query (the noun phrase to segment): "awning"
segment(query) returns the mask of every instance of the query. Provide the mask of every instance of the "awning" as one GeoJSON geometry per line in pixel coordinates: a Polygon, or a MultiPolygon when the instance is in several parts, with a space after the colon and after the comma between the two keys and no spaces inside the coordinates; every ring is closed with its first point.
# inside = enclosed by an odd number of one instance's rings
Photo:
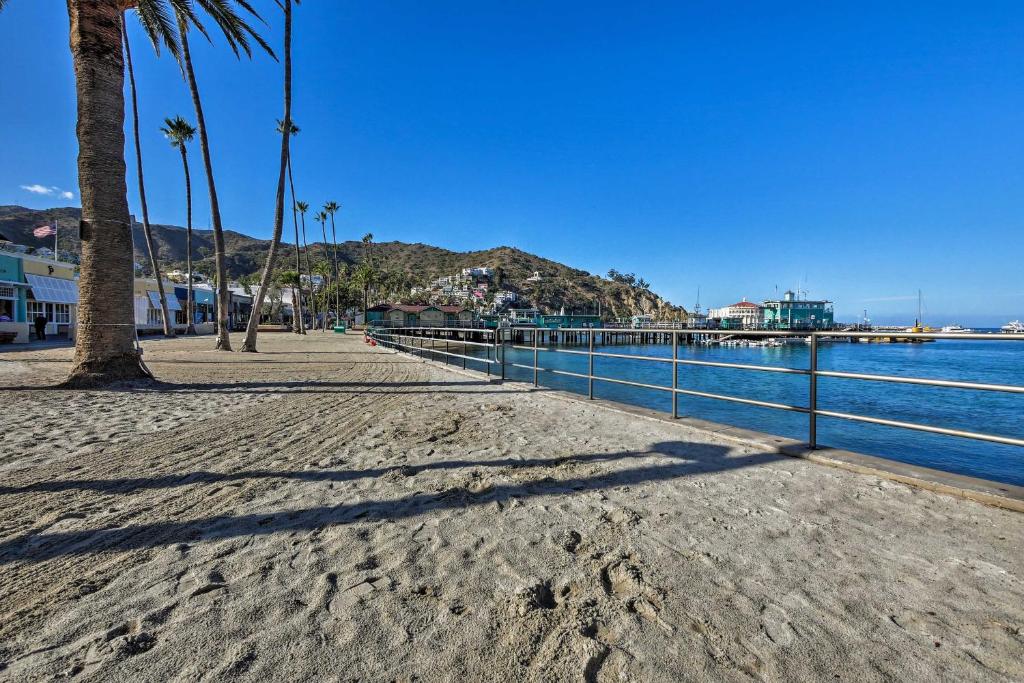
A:
{"type": "Polygon", "coordinates": [[[79,300],[77,281],[32,274],[25,274],[26,279],[31,287],[33,298],[38,301],[51,303],[70,304],[78,304],[79,300]]]}
{"type": "Polygon", "coordinates": [[[215,301],[214,292],[203,288],[193,288],[193,299],[196,304],[202,304],[213,305],[215,301]]]}
{"type": "MultiPolygon", "coordinates": [[[[161,304],[159,292],[155,291],[147,291],[151,303],[153,308],[159,310],[161,309],[161,304]]],[[[178,300],[175,296],[171,295],[166,297],[169,311],[178,311],[182,310],[178,300]]]]}

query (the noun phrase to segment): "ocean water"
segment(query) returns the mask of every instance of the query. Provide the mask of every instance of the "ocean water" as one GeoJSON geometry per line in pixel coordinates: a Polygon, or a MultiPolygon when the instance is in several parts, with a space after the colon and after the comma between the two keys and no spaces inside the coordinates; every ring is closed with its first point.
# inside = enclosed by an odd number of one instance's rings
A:
{"type": "MultiPolygon", "coordinates": [[[[818,381],[818,407],[823,409],[1024,439],[1024,395],[821,377],[818,381]]],[[[818,369],[1024,386],[1024,341],[941,340],[923,344],[820,343],[818,369]]],[[[825,417],[818,417],[818,445],[835,447],[947,471],[1024,486],[1024,448],[825,417]]],[[[807,376],[687,365],[679,365],[679,387],[806,407],[808,399],[807,376]]],[[[807,440],[807,415],[698,397],[679,395],[679,414],[798,439],[807,440]]],[[[809,362],[809,346],[801,344],[769,348],[753,347],[679,346],[679,359],[686,359],[807,369],[809,362]]],[[[595,357],[595,375],[671,387],[670,364],[627,359],[595,357]]],[[[595,381],[595,397],[671,412],[670,393],[595,381]]],[[[587,356],[540,351],[540,367],[586,374],[587,356]]],[[[595,351],[670,358],[672,348],[665,344],[598,346],[595,351]]],[[[506,361],[532,366],[530,370],[506,366],[506,378],[532,382],[533,352],[506,347],[506,361]]],[[[540,372],[540,385],[585,394],[587,380],[540,372]]],[[[558,347],[581,350],[586,347],[558,347]]]]}

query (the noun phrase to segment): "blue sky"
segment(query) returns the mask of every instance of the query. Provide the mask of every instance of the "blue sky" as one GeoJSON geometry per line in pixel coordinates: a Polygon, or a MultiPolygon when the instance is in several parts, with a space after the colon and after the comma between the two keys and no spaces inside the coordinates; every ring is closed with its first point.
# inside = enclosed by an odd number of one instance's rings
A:
{"type": "MultiPolygon", "coordinates": [[[[316,206],[331,198],[343,204],[338,226],[347,239],[372,231],[378,240],[420,241],[463,251],[508,244],[589,270],[637,272],[672,301],[692,307],[699,285],[704,306],[768,297],[798,285],[836,302],[837,317],[850,320],[866,309],[875,320],[912,320],[920,287],[931,321],[994,325],[1024,314],[1024,40],[1024,4],[1009,2],[716,3],[438,2],[344,3],[307,0],[295,12],[295,167],[299,197],[316,206]]],[[[0,150],[0,203],[42,207],[77,203],[74,89],[64,3],[12,0],[0,18],[0,150]]],[[[195,46],[197,71],[206,106],[225,225],[253,235],[270,236],[276,178],[275,119],[280,117],[280,67],[264,55],[238,62],[222,43],[195,46]]],[[[180,162],[157,130],[165,115],[192,116],[186,90],[173,63],[155,57],[132,23],[151,214],[154,222],[184,223],[180,162]]],[[[280,22],[271,0],[255,0],[269,20],[268,39],[280,44],[280,22]]],[[[207,226],[205,194],[197,191],[197,226],[207,226]]]]}

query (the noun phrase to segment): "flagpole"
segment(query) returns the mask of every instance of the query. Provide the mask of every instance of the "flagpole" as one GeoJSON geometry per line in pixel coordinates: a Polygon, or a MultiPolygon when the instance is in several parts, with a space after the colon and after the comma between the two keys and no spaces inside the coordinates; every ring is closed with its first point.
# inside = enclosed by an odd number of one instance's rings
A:
{"type": "Polygon", "coordinates": [[[55,243],[54,252],[54,258],[55,262],[58,261],[58,255],[57,251],[58,247],[58,234],[57,221],[55,218],[53,221],[55,243]]]}

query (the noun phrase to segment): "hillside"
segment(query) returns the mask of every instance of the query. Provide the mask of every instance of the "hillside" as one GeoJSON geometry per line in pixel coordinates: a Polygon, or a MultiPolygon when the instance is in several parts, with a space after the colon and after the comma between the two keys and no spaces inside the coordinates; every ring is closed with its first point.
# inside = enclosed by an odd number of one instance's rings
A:
{"type": "MultiPolygon", "coordinates": [[[[482,251],[456,252],[421,243],[386,242],[373,244],[374,260],[388,273],[409,284],[425,284],[435,278],[460,272],[463,267],[490,267],[499,272],[503,284],[515,289],[544,311],[596,311],[599,303],[606,317],[621,317],[644,311],[660,319],[674,319],[685,313],[648,289],[610,280],[509,246],[502,246],[482,251]],[[538,271],[542,278],[538,283],[526,280],[538,271]]],[[[0,206],[0,234],[13,242],[34,247],[53,247],[52,238],[36,239],[32,229],[56,220],[59,231],[59,249],[75,253],[79,252],[78,227],[80,209],[70,207],[38,210],[15,206],[0,206]]],[[[269,242],[226,229],[225,238],[229,276],[236,278],[256,274],[263,264],[269,242]]],[[[163,269],[184,268],[186,255],[186,229],[179,226],[153,224],[152,229],[163,269]]],[[[213,272],[213,233],[209,230],[193,230],[193,261],[197,271],[208,274],[213,272]]],[[[306,226],[310,257],[315,261],[326,257],[318,223],[308,221],[306,226]]],[[[357,241],[339,243],[339,259],[349,266],[359,263],[364,245],[357,241]]],[[[136,262],[149,264],[141,224],[135,228],[136,262]]],[[[284,252],[285,264],[292,263],[293,243],[287,243],[284,252]]]]}

